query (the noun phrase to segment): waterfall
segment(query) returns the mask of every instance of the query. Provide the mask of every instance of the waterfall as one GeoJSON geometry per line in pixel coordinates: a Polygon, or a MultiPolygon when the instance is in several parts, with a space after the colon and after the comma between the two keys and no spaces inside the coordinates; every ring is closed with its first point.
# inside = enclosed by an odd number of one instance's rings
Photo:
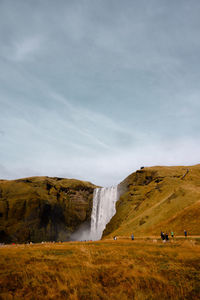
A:
{"type": "Polygon", "coordinates": [[[91,221],[90,238],[93,240],[97,240],[101,239],[103,231],[105,228],[108,222],[109,222],[116,212],[115,204],[118,199],[118,188],[116,185],[115,187],[103,188],[98,188],[94,190],[93,201],[93,206],[92,210],[91,221]]]}

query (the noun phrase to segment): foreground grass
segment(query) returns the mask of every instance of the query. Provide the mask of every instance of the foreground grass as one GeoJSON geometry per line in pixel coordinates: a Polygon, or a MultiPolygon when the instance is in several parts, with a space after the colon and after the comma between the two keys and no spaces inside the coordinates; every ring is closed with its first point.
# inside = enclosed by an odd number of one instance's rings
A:
{"type": "Polygon", "coordinates": [[[185,240],[181,239],[168,243],[164,244],[157,240],[137,239],[133,242],[127,239],[114,241],[110,240],[105,240],[97,242],[78,242],[58,244],[12,245],[0,248],[0,299],[93,299],[164,299],[199,299],[200,291],[200,243],[198,239],[185,240]]]}

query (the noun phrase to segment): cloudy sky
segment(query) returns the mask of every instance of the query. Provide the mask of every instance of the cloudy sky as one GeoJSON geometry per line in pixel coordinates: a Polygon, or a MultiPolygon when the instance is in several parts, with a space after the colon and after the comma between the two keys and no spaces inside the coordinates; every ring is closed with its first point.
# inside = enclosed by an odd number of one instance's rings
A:
{"type": "Polygon", "coordinates": [[[0,0],[0,178],[8,179],[39,175],[57,176],[87,180],[99,185],[108,186],[117,183],[141,166],[164,165],[189,165],[199,163],[200,145],[200,0],[174,0],[63,0],[29,0],[0,0]]]}

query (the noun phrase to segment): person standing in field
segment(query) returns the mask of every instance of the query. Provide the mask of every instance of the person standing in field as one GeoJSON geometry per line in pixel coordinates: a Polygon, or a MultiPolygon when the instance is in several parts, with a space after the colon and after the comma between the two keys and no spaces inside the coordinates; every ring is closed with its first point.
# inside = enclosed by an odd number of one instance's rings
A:
{"type": "Polygon", "coordinates": [[[172,230],[171,232],[171,236],[173,239],[174,235],[174,232],[172,230]]]}
{"type": "Polygon", "coordinates": [[[132,232],[131,239],[134,240],[134,236],[132,232]]]}
{"type": "Polygon", "coordinates": [[[163,232],[161,230],[161,239],[164,240],[165,238],[165,236],[163,232]]]}
{"type": "Polygon", "coordinates": [[[187,237],[187,231],[185,229],[184,232],[185,237],[187,237]]]}
{"type": "Polygon", "coordinates": [[[169,240],[168,233],[166,233],[165,236],[166,241],[168,241],[169,240]]]}

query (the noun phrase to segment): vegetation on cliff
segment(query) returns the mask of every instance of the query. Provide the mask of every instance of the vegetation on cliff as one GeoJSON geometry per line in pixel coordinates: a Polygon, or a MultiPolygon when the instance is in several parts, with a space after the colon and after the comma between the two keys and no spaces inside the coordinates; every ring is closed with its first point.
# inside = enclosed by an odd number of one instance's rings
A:
{"type": "Polygon", "coordinates": [[[200,216],[200,165],[188,167],[158,167],[142,168],[129,176],[119,185],[119,189],[121,196],[116,205],[116,214],[107,225],[104,231],[104,237],[111,235],[130,236],[133,231],[138,236],[159,235],[161,230],[170,233],[171,229],[177,235],[183,235],[184,228],[188,231],[190,235],[200,235],[200,228],[199,224],[200,216]]]}
{"type": "MultiPolygon", "coordinates": [[[[177,235],[182,235],[185,228],[191,235],[200,235],[199,221],[200,217],[200,165],[188,167],[157,167],[143,168],[128,176],[123,182],[119,184],[119,191],[121,195],[116,205],[116,214],[107,225],[104,231],[103,237],[107,237],[116,235],[121,236],[130,236],[133,231],[136,236],[142,236],[159,235],[161,230],[170,233],[171,229],[177,235]]],[[[12,242],[21,243],[29,241],[36,242],[47,241],[70,240],[72,234],[78,229],[81,224],[89,223],[91,215],[93,190],[96,186],[90,183],[72,179],[66,179],[54,177],[33,177],[15,180],[0,180],[0,242],[12,242]]]]}
{"type": "Polygon", "coordinates": [[[29,241],[36,242],[46,241],[69,240],[72,233],[84,222],[89,222],[91,214],[93,191],[95,187],[92,183],[71,179],[55,178],[47,177],[32,177],[15,180],[0,180],[0,242],[14,242],[21,243],[29,241]]]}

